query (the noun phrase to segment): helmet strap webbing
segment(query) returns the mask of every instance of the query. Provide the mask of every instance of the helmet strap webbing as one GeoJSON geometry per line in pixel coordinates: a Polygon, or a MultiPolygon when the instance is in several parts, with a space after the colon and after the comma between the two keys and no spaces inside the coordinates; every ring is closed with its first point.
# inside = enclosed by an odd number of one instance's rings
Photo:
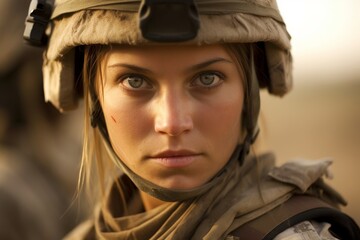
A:
{"type": "MultiPolygon", "coordinates": [[[[241,165],[248,154],[251,146],[255,141],[259,133],[258,123],[257,125],[260,109],[260,96],[258,79],[257,78],[253,45],[250,48],[249,64],[250,68],[250,72],[246,86],[245,97],[245,118],[244,118],[246,130],[246,135],[244,141],[241,145],[241,151],[239,159],[241,165]]],[[[91,77],[90,84],[90,95],[92,102],[93,106],[90,115],[91,125],[93,128],[98,127],[101,134],[106,142],[111,146],[109,135],[106,125],[104,115],[99,101],[95,92],[94,83],[94,78],[91,77]]],[[[113,151],[112,147],[110,147],[113,151]]]]}
{"type": "Polygon", "coordinates": [[[90,118],[91,120],[91,126],[96,129],[97,126],[103,138],[105,147],[115,165],[121,169],[132,181],[136,185],[138,189],[147,193],[154,197],[167,202],[182,201],[199,196],[209,191],[213,186],[217,185],[220,180],[221,182],[223,177],[232,167],[233,169],[232,165],[242,157],[244,151],[241,144],[237,146],[228,162],[210,181],[199,187],[192,189],[188,190],[174,189],[169,189],[161,187],[145,179],[138,175],[129,168],[120,158],[116,153],[111,143],[106,125],[104,115],[99,102],[97,98],[95,100],[95,95],[93,90],[90,90],[94,103],[90,118]]]}
{"type": "Polygon", "coordinates": [[[249,75],[247,80],[247,84],[245,84],[246,89],[245,94],[245,119],[244,117],[246,131],[246,135],[244,140],[242,144],[242,150],[241,155],[239,159],[241,165],[250,151],[250,146],[254,143],[256,139],[259,134],[260,130],[258,126],[258,120],[260,109],[260,92],[259,83],[256,71],[255,60],[255,56],[254,49],[255,45],[250,45],[249,50],[250,50],[249,55],[249,64],[250,70],[249,75]]]}

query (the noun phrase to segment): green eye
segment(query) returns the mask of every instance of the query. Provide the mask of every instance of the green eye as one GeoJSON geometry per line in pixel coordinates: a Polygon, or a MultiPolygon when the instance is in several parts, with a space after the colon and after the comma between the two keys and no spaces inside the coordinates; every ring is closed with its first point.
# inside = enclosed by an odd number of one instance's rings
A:
{"type": "Polygon", "coordinates": [[[126,75],[128,76],[124,76],[121,81],[121,84],[128,89],[139,90],[144,89],[148,89],[152,88],[152,87],[144,77],[135,75],[126,75]]]}
{"type": "Polygon", "coordinates": [[[215,81],[217,76],[216,76],[213,74],[203,74],[205,75],[201,75],[200,78],[200,82],[204,84],[205,85],[211,85],[215,81]]]}
{"type": "Polygon", "coordinates": [[[216,86],[222,82],[223,78],[219,73],[207,72],[209,73],[203,73],[197,76],[194,80],[192,84],[193,86],[200,87],[210,88],[216,86]]]}
{"type": "Polygon", "coordinates": [[[129,85],[130,86],[133,88],[137,88],[141,87],[144,81],[144,80],[139,77],[133,76],[131,77],[129,77],[125,80],[129,85]]]}

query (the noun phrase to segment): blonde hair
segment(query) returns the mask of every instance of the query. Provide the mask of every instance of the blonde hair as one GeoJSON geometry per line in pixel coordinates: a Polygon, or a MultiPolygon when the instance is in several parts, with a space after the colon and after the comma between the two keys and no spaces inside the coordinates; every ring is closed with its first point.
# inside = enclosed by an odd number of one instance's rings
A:
{"type": "Polygon", "coordinates": [[[107,178],[105,177],[109,172],[113,172],[116,168],[111,160],[109,155],[106,150],[101,134],[98,129],[92,126],[92,118],[94,114],[98,114],[96,104],[99,104],[99,100],[92,95],[97,93],[94,92],[98,85],[97,81],[99,74],[101,71],[101,63],[105,57],[110,46],[98,45],[85,46],[84,53],[83,80],[84,98],[84,126],[83,147],[82,158],[79,175],[78,186],[78,193],[85,187],[86,192],[90,198],[88,199],[95,199],[94,203],[105,195],[106,187],[107,178]]]}

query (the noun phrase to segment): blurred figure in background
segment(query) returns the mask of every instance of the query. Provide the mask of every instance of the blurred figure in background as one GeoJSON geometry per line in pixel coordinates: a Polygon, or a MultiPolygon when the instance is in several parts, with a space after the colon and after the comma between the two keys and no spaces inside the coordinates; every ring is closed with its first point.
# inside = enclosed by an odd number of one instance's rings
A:
{"type": "Polygon", "coordinates": [[[77,171],[81,154],[81,136],[75,135],[73,129],[81,127],[81,123],[76,115],[60,115],[49,105],[44,103],[42,95],[41,50],[26,46],[22,39],[24,23],[30,1],[1,0],[0,5],[0,114],[0,239],[13,240],[61,239],[81,219],[82,213],[70,207],[76,187],[77,171]]]}

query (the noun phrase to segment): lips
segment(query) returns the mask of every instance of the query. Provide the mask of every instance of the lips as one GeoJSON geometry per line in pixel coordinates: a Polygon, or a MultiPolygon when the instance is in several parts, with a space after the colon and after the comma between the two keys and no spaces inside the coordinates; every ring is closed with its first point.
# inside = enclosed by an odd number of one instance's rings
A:
{"type": "Polygon", "coordinates": [[[187,150],[174,151],[168,150],[155,155],[149,157],[150,160],[155,162],[165,167],[174,168],[180,168],[189,166],[201,156],[201,155],[202,154],[187,150]]]}

